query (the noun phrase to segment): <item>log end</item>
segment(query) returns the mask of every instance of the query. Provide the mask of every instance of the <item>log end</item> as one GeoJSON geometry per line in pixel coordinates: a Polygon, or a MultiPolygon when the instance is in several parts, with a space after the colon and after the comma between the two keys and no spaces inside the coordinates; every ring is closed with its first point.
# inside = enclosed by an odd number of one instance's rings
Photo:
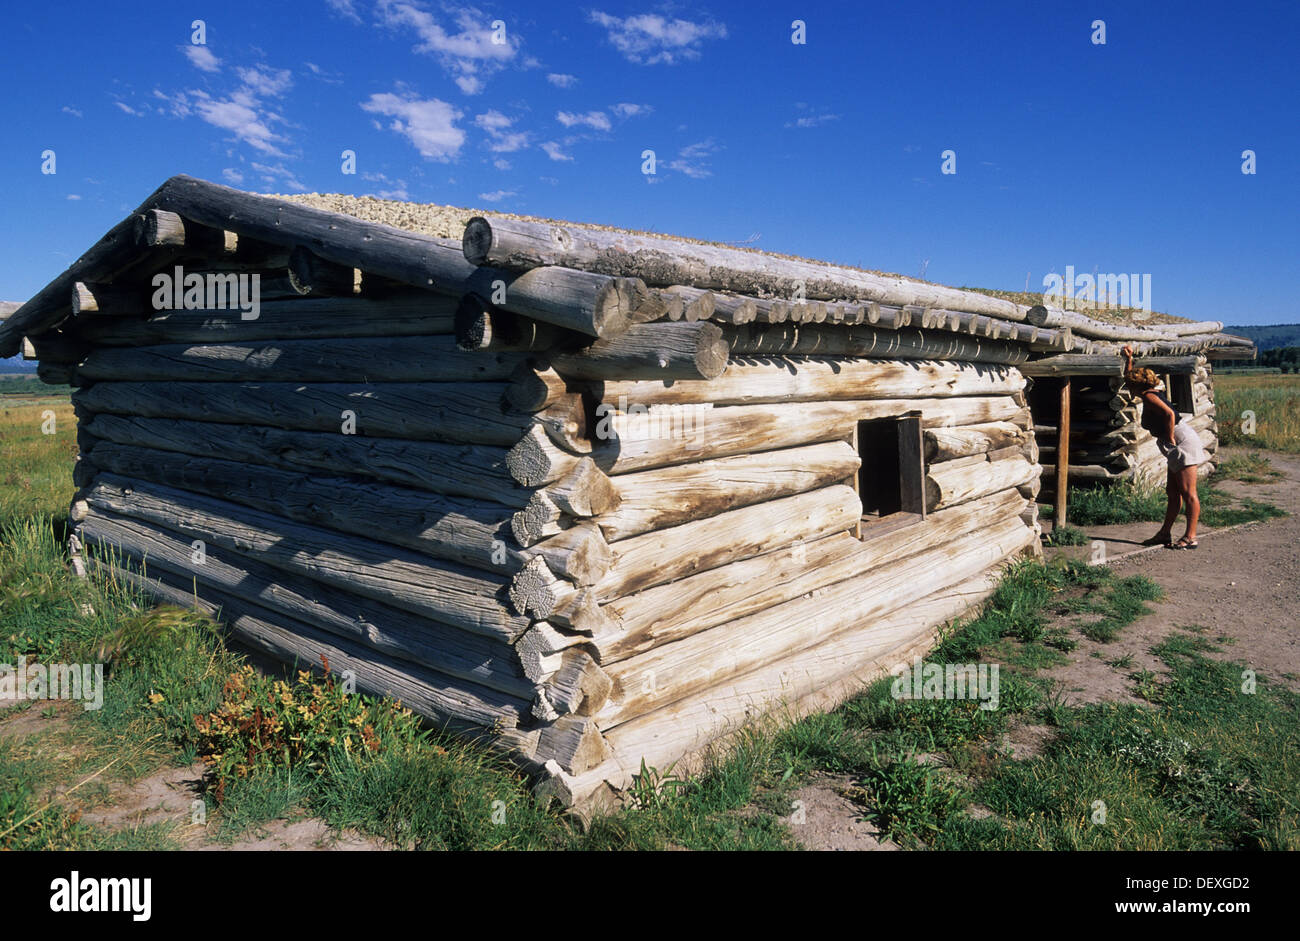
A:
{"type": "Polygon", "coordinates": [[[628,290],[626,284],[620,284],[618,280],[611,279],[598,293],[592,314],[592,332],[597,338],[610,339],[623,335],[632,327],[635,304],[634,293],[628,290]]]}
{"type": "Polygon", "coordinates": [[[524,616],[539,618],[546,618],[554,608],[557,600],[556,594],[557,580],[541,556],[535,556],[513,577],[508,592],[508,597],[516,612],[524,616]]]}
{"type": "Polygon", "coordinates": [[[477,266],[488,264],[488,257],[492,247],[493,237],[491,224],[483,217],[475,216],[468,221],[462,239],[462,247],[465,258],[470,263],[477,266]]]}
{"type": "MultiPolygon", "coordinates": [[[[494,324],[494,319],[489,312],[489,305],[484,299],[475,294],[471,293],[464,296],[458,304],[454,317],[454,330],[458,347],[467,351],[477,351],[489,348],[493,340],[492,328],[494,324]]],[[[499,318],[499,322],[504,322],[505,318],[499,318]]]]}
{"type": "Polygon", "coordinates": [[[1049,313],[1046,307],[1040,304],[1030,307],[1026,312],[1026,319],[1029,324],[1036,326],[1046,326],[1049,318],[1049,313]]]}
{"type": "Polygon", "coordinates": [[[702,331],[695,351],[694,360],[696,368],[703,379],[713,379],[722,375],[728,366],[730,354],[730,348],[720,327],[714,324],[706,323],[702,331]]]}

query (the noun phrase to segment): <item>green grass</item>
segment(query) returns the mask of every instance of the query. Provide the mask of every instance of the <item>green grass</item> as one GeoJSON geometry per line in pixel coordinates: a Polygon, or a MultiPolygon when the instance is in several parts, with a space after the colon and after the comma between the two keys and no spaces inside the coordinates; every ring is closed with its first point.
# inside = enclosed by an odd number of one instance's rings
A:
{"type": "Polygon", "coordinates": [[[1164,518],[1167,502],[1163,488],[1145,487],[1126,479],[1111,486],[1097,487],[1070,487],[1068,499],[1068,518],[1071,523],[1083,526],[1122,524],[1143,521],[1160,521],[1164,518]]]}
{"type": "Polygon", "coordinates": [[[1099,590],[1114,581],[1113,573],[1103,567],[1096,567],[1073,561],[1064,561],[1053,566],[1030,561],[1022,561],[1009,569],[985,607],[976,617],[960,622],[958,626],[945,633],[930,658],[937,662],[967,663],[978,660],[983,649],[996,644],[1005,637],[1028,643],[1038,643],[1048,635],[1048,615],[1064,604],[1070,590],[1088,592],[1099,590]]]}
{"type": "Polygon", "coordinates": [[[945,830],[932,844],[942,849],[1300,849],[1300,734],[1296,722],[1300,699],[1286,689],[1262,685],[1250,696],[1241,691],[1242,666],[1211,659],[1177,636],[1154,650],[1172,671],[1160,685],[1159,707],[1099,705],[1073,710],[1042,756],[1025,762],[1003,761],[969,795],[994,811],[995,818],[961,822],[945,830]],[[1096,822],[1097,801],[1105,804],[1105,823],[1096,822]]]}
{"type": "Polygon", "coordinates": [[[1087,544],[1088,538],[1084,531],[1068,524],[1059,528],[1053,527],[1047,535],[1047,544],[1053,546],[1079,546],[1087,544]]]}
{"type": "Polygon", "coordinates": [[[71,468],[76,455],[76,422],[70,402],[65,399],[46,403],[14,405],[0,398],[0,451],[4,456],[0,469],[0,520],[25,519],[43,515],[53,517],[57,522],[65,519],[72,493],[71,468]]]}
{"type": "Polygon", "coordinates": [[[963,792],[943,778],[933,767],[920,764],[910,756],[900,756],[892,760],[876,761],[867,767],[861,777],[861,783],[848,791],[847,795],[871,808],[864,816],[876,824],[883,835],[902,842],[921,841],[939,835],[952,819],[959,815],[965,802],[963,792]]]}
{"type": "Polygon", "coordinates": [[[1283,375],[1234,375],[1218,377],[1215,381],[1216,414],[1221,444],[1274,450],[1290,453],[1300,453],[1300,374],[1283,375]],[[1244,414],[1249,411],[1255,414],[1255,426],[1252,433],[1245,424],[1244,414]]]}
{"type": "Polygon", "coordinates": [[[1235,455],[1219,463],[1215,470],[1215,480],[1237,480],[1248,483],[1267,483],[1281,478],[1285,475],[1273,467],[1269,458],[1258,452],[1250,452],[1245,454],[1235,455]]]}
{"type": "MultiPolygon", "coordinates": [[[[979,713],[963,702],[890,703],[878,689],[843,708],[873,731],[877,747],[851,794],[895,838],[940,849],[1300,849],[1300,696],[1262,681],[1253,694],[1242,693],[1243,666],[1205,657],[1216,649],[1193,633],[1177,634],[1152,650],[1171,671],[1164,679],[1146,670],[1133,675],[1135,691],[1151,705],[1065,707],[1034,674],[1036,666],[1012,666],[1010,693],[996,714],[979,713]],[[991,746],[996,732],[1015,721],[1040,721],[1058,728],[1042,755],[1028,760],[1008,759],[991,746]],[[993,812],[979,820],[966,811],[975,804],[993,812]],[[939,754],[921,765],[915,754],[939,754]]],[[[1041,612],[1093,615],[1076,623],[1077,631],[1111,641],[1160,594],[1152,582],[1074,567],[1025,565],[1011,573],[987,610],[955,631],[929,659],[933,662],[961,662],[1001,655],[1008,647],[1039,648],[1041,612]]],[[[1130,656],[1114,660],[1121,667],[1132,663],[1130,656]]]]}
{"type": "MultiPolygon", "coordinates": [[[[1142,486],[1127,480],[1105,487],[1070,487],[1068,502],[1068,518],[1071,524],[1085,527],[1143,522],[1162,522],[1167,508],[1167,497],[1162,486],[1142,486]]],[[[1208,527],[1221,527],[1286,516],[1286,512],[1271,503],[1232,495],[1216,485],[1224,479],[1241,479],[1243,463],[1229,465],[1229,477],[1217,473],[1207,480],[1199,481],[1198,492],[1201,503],[1201,522],[1208,527]]],[[[1050,518],[1050,511],[1041,514],[1050,518]]]]}
{"type": "Polygon", "coordinates": [[[1147,603],[1162,598],[1162,591],[1158,585],[1144,576],[1136,575],[1115,579],[1102,591],[1092,592],[1085,596],[1075,608],[1081,614],[1093,616],[1083,618],[1076,622],[1077,629],[1085,636],[1099,643],[1108,643],[1117,637],[1122,629],[1144,615],[1150,613],[1147,603]]]}

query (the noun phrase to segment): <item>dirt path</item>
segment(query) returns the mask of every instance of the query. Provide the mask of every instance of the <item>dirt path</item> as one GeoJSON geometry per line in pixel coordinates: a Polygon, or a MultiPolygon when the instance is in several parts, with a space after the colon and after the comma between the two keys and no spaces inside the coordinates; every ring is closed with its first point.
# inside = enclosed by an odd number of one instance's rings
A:
{"type": "MultiPolygon", "coordinates": [[[[1159,524],[1086,528],[1090,542],[1101,540],[1117,574],[1144,574],[1165,588],[1166,599],[1152,605],[1154,613],[1126,629],[1117,640],[1105,646],[1083,642],[1066,666],[1049,675],[1082,687],[1072,701],[1131,700],[1131,683],[1116,685],[1116,672],[1090,654],[1101,647],[1106,660],[1132,654],[1134,665],[1121,672],[1161,668],[1148,649],[1177,628],[1201,627],[1208,639],[1223,637],[1224,652],[1212,656],[1240,661],[1264,676],[1300,692],[1300,544],[1300,457],[1268,452],[1273,468],[1284,475],[1271,483],[1223,482],[1220,488],[1235,495],[1272,503],[1292,516],[1220,531],[1201,526],[1197,551],[1172,551],[1158,547],[1122,557],[1138,548],[1132,544],[1153,535],[1159,524]]],[[[1050,551],[1049,555],[1089,556],[1092,546],[1050,551]]],[[[1181,535],[1184,524],[1180,521],[1173,533],[1181,535]]]]}

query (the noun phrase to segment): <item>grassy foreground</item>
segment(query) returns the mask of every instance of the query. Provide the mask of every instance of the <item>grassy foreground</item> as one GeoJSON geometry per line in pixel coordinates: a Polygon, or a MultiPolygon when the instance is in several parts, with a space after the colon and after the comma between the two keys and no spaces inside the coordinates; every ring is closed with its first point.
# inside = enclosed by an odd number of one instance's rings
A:
{"type": "Polygon", "coordinates": [[[1300,739],[1297,696],[1261,676],[1252,692],[1243,691],[1242,666],[1206,657],[1214,646],[1192,626],[1155,650],[1170,674],[1133,677],[1145,705],[1068,707],[1043,673],[1086,639],[1103,644],[1116,639],[1160,592],[1151,582],[1077,564],[1016,566],[981,614],[953,627],[928,662],[1002,665],[999,708],[987,711],[971,700],[899,700],[888,678],[834,712],[793,721],[779,716],[743,733],[705,773],[683,780],[670,769],[645,769],[627,808],[582,827],[533,798],[523,780],[493,757],[420,726],[400,704],[349,694],[309,673],[270,677],[251,670],[208,620],[177,608],[156,607],[112,580],[76,580],[67,573],[63,541],[73,427],[67,408],[56,408],[55,435],[41,435],[42,407],[0,408],[0,440],[9,477],[0,489],[0,661],[107,662],[105,707],[95,712],[30,703],[0,711],[0,849],[126,849],[179,847],[195,839],[194,814],[148,826],[104,826],[89,820],[125,784],[166,768],[204,762],[201,840],[221,842],[256,833],[267,822],[309,815],[410,848],[503,849],[791,849],[801,842],[798,789],[829,774],[850,782],[842,792],[900,845],[939,848],[1300,848],[1300,739]],[[1048,744],[1036,757],[1018,761],[1002,748],[1002,735],[1026,724],[1050,729],[1048,744]],[[34,720],[24,735],[5,735],[6,719],[34,720]]]}

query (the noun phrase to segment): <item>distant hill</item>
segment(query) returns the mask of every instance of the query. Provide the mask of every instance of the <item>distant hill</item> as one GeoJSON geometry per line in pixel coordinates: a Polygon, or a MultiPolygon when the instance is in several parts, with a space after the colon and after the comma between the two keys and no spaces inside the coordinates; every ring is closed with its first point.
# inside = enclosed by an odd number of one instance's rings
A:
{"type": "Polygon", "coordinates": [[[7,359],[0,359],[0,375],[22,373],[36,373],[37,363],[34,361],[23,360],[20,356],[7,359]]]}
{"type": "Polygon", "coordinates": [[[1225,325],[1224,332],[1251,339],[1261,352],[1272,349],[1294,346],[1300,346],[1300,324],[1280,324],[1278,325],[1259,325],[1245,326],[1225,325]]]}

